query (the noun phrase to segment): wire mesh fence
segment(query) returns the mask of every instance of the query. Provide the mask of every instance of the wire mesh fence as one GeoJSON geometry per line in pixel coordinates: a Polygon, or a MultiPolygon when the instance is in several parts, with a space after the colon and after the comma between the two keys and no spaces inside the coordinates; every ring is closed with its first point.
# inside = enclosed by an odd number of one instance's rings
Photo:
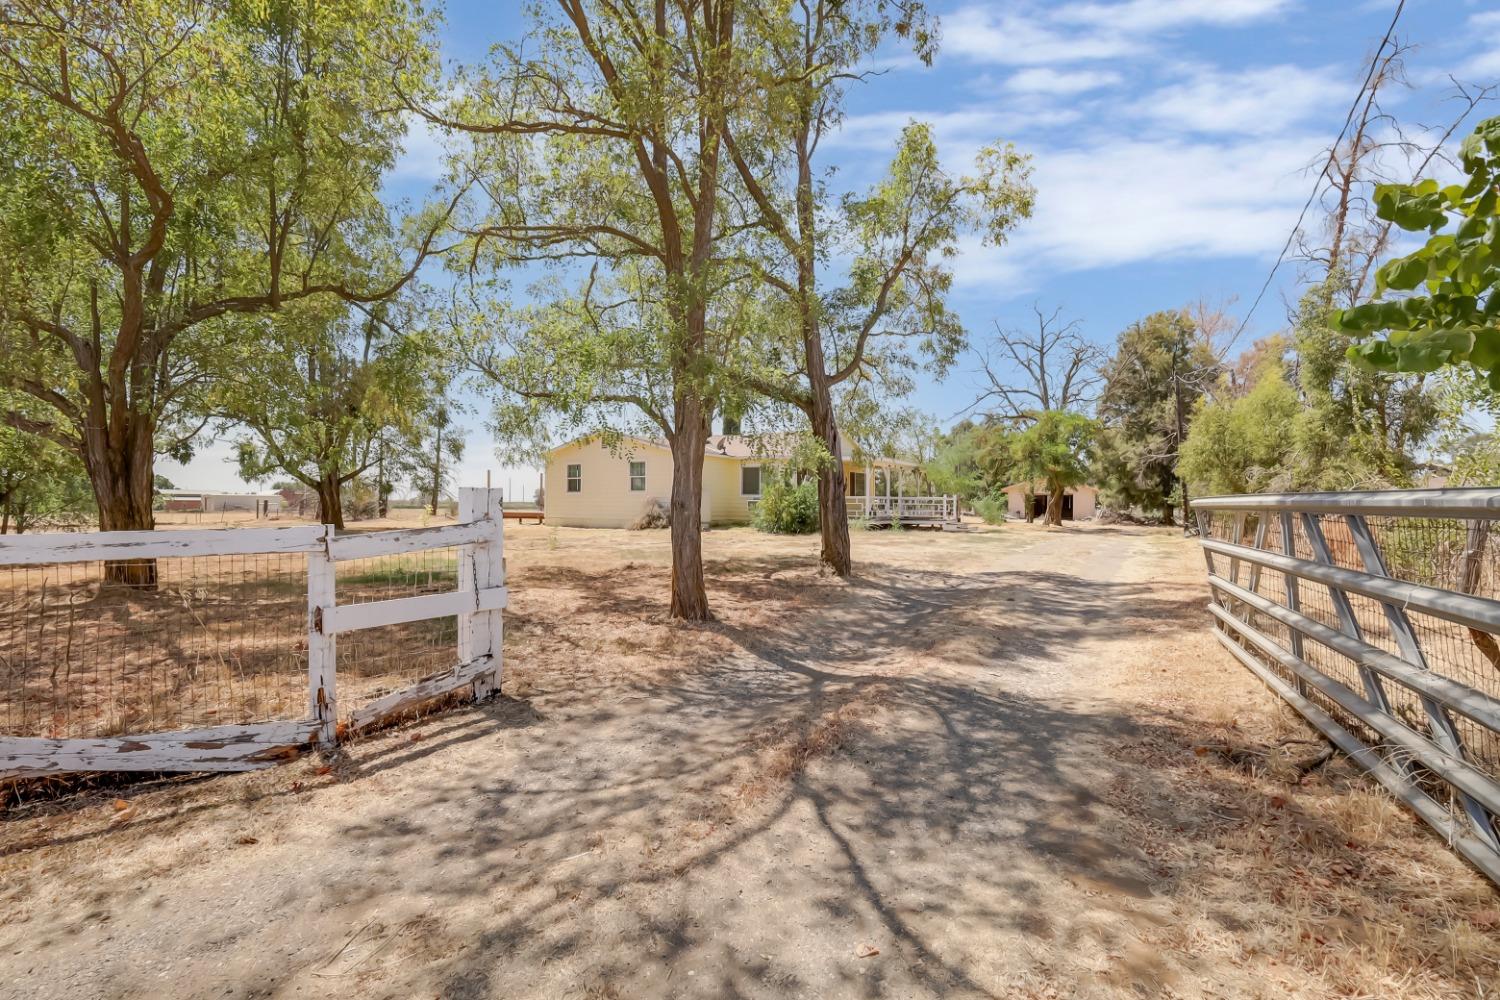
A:
{"type": "MultiPolygon", "coordinates": [[[[456,614],[386,625],[341,634],[337,645],[337,670],[340,682],[340,712],[342,718],[363,704],[408,686],[455,663],[458,629],[456,614]]],[[[340,605],[356,605],[458,590],[459,548],[454,546],[338,562],[336,570],[336,588],[340,605]]]]}
{"type": "Polygon", "coordinates": [[[1283,695],[1319,725],[1318,715],[1359,742],[1361,761],[1401,794],[1417,792],[1436,808],[1408,799],[1430,821],[1447,817],[1447,833],[1463,851],[1500,881],[1500,724],[1500,542],[1491,531],[1500,508],[1500,489],[1207,498],[1196,503],[1221,638],[1241,660],[1268,679],[1280,681],[1283,695]]]}
{"type": "Polygon", "coordinates": [[[89,738],[206,726],[251,723],[302,714],[306,700],[306,557],[281,552],[157,559],[157,584],[149,589],[110,580],[103,561],[0,567],[0,731],[11,735],[62,738],[89,738]]]}
{"type": "Polygon", "coordinates": [[[310,742],[329,745],[344,731],[355,732],[440,698],[490,695],[498,686],[503,606],[503,515],[497,490],[463,490],[466,519],[459,524],[340,535],[322,527],[38,534],[0,538],[0,779],[93,770],[237,770],[282,761],[310,742]]]}

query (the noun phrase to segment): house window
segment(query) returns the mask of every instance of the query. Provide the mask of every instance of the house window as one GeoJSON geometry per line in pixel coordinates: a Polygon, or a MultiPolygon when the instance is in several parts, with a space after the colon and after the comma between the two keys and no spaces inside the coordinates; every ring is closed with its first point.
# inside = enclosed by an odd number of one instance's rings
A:
{"type": "Polygon", "coordinates": [[[567,481],[566,490],[570,493],[577,493],[581,492],[582,479],[581,468],[581,464],[571,464],[567,466],[567,481]]]}
{"type": "Polygon", "coordinates": [[[747,496],[759,496],[761,492],[761,468],[757,466],[741,466],[741,494],[747,496]]]}
{"type": "Polygon", "coordinates": [[[630,482],[629,489],[636,492],[645,491],[646,487],[646,463],[642,461],[630,461],[629,466],[629,476],[630,482]]]}
{"type": "Polygon", "coordinates": [[[848,491],[849,495],[862,497],[866,496],[866,474],[863,472],[849,472],[849,486],[848,491]]]}

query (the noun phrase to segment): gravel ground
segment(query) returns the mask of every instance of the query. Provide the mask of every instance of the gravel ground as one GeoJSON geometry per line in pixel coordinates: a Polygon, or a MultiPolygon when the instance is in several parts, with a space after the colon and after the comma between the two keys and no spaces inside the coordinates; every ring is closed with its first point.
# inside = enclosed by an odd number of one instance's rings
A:
{"type": "MultiPolygon", "coordinates": [[[[512,591],[504,698],[438,715],[355,744],[330,764],[314,757],[270,772],[100,792],[12,809],[0,829],[0,998],[197,997],[1037,997],[1345,995],[1367,981],[1401,987],[1381,995],[1462,995],[1495,952],[1469,949],[1468,958],[1363,959],[1348,970],[1318,953],[1361,955],[1364,916],[1349,902],[1319,910],[1243,875],[1248,867],[1306,870],[1328,852],[1298,833],[1263,856],[1243,836],[1266,825],[1261,810],[1312,819],[1369,794],[1351,773],[1282,791],[1190,749],[1208,729],[1255,738],[1291,724],[1207,636],[1200,557],[1173,532],[1136,527],[1014,525],[964,534],[860,533],[855,581],[821,580],[809,568],[814,542],[721,530],[706,540],[718,623],[686,628],[662,620],[662,534],[507,527],[512,591]],[[1342,915],[1350,930],[1308,953],[1295,942],[1342,915]]],[[[1494,893],[1396,809],[1377,803],[1366,861],[1416,852],[1411,879],[1450,887],[1439,904],[1480,929],[1494,893]]],[[[1423,927],[1425,896],[1412,892],[1369,916],[1423,927]]]]}

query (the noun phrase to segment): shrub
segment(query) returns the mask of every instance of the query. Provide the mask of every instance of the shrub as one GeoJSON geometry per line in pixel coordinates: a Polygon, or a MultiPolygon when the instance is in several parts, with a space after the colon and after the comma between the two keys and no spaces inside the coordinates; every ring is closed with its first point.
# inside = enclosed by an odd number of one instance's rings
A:
{"type": "Polygon", "coordinates": [[[1003,493],[980,498],[973,502],[974,511],[988,524],[995,525],[1003,524],[1007,515],[1007,498],[1003,493]]]}
{"type": "Polygon", "coordinates": [[[647,501],[641,513],[635,521],[629,525],[629,530],[638,530],[661,529],[670,527],[670,511],[667,505],[658,497],[647,501]]]}
{"type": "Polygon", "coordinates": [[[797,534],[817,531],[819,524],[817,485],[810,480],[799,485],[779,480],[767,483],[753,515],[754,527],[763,532],[785,534],[797,534]]]}

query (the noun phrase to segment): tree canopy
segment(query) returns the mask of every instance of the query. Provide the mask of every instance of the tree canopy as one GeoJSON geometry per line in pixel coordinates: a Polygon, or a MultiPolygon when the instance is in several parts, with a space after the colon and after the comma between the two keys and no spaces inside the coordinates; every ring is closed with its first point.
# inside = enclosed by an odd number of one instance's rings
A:
{"type": "Polygon", "coordinates": [[[185,454],[210,412],[202,397],[211,365],[234,334],[232,319],[324,298],[377,302],[404,286],[433,247],[445,213],[412,223],[403,260],[399,234],[378,196],[381,180],[399,152],[405,126],[396,113],[389,56],[403,53],[411,80],[426,69],[431,51],[429,20],[407,0],[332,0],[313,6],[283,0],[249,5],[163,0],[150,3],[14,0],[0,8],[0,371],[0,381],[45,405],[46,413],[9,409],[6,421],[78,454],[94,489],[102,528],[150,528],[154,454],[185,454]]]}
{"type": "Polygon", "coordinates": [[[1376,299],[1340,311],[1334,318],[1337,328],[1356,339],[1348,349],[1349,358],[1382,371],[1426,373],[1448,366],[1466,366],[1486,380],[1491,388],[1500,391],[1500,295],[1494,294],[1500,280],[1500,116],[1482,121],[1460,148],[1460,163],[1467,177],[1465,183],[1445,186],[1431,178],[1412,184],[1384,184],[1377,187],[1374,196],[1379,216],[1408,232],[1429,234],[1424,247],[1385,263],[1377,270],[1376,299]]]}
{"type": "Polygon", "coordinates": [[[1046,410],[1036,413],[1030,425],[1011,439],[1012,473],[1028,481],[1039,479],[1045,482],[1048,497],[1047,520],[1054,525],[1062,524],[1062,501],[1066,488],[1086,482],[1089,475],[1098,433],[1098,423],[1081,413],[1059,410],[1046,410]]]}
{"type": "Polygon", "coordinates": [[[1097,414],[1103,426],[1098,443],[1098,472],[1111,499],[1123,506],[1157,511],[1165,523],[1171,523],[1174,503],[1179,502],[1177,476],[1179,454],[1197,400],[1218,376],[1219,362],[1185,310],[1157,312],[1125,329],[1119,336],[1116,351],[1102,368],[1103,387],[1097,414]]]}

